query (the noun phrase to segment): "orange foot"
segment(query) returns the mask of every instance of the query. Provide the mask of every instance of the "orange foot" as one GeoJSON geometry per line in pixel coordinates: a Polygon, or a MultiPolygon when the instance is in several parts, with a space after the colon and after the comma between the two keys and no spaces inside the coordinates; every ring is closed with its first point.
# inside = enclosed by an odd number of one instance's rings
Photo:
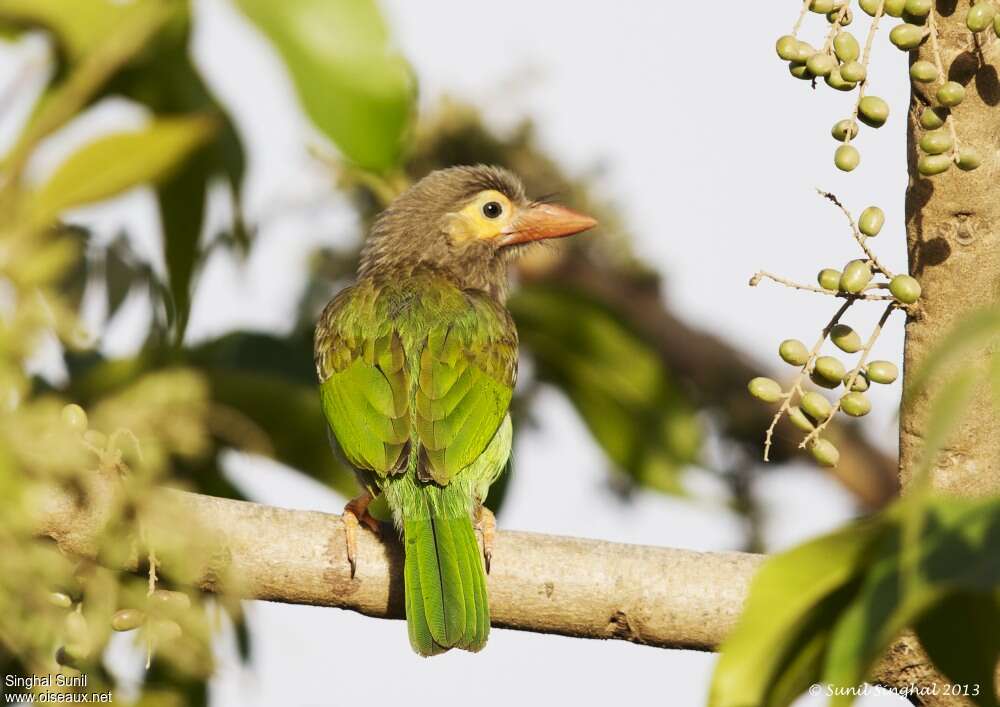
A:
{"type": "Polygon", "coordinates": [[[346,540],[348,561],[351,567],[351,578],[355,577],[357,562],[356,558],[357,552],[357,545],[356,534],[360,523],[364,524],[368,529],[377,535],[379,534],[379,521],[368,513],[368,507],[373,499],[370,493],[366,491],[352,500],[345,506],[342,517],[346,540]]]}
{"type": "Polygon", "coordinates": [[[475,529],[481,534],[483,545],[483,552],[486,572],[489,573],[490,569],[496,533],[496,522],[495,515],[485,506],[480,504],[476,509],[475,518],[475,529]]]}

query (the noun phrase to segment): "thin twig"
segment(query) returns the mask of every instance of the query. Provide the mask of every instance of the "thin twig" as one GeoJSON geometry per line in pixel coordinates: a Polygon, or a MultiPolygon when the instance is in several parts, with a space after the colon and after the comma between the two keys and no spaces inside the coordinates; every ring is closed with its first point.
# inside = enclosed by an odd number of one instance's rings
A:
{"type": "MultiPolygon", "coordinates": [[[[765,271],[757,271],[748,283],[752,287],[757,286],[762,279],[768,279],[785,286],[795,289],[812,292],[829,296],[853,300],[882,301],[893,301],[894,297],[886,295],[870,295],[861,293],[855,294],[831,290],[816,286],[799,283],[765,271]]],[[[867,290],[884,285],[884,282],[869,286],[867,290]]]]}
{"type": "Polygon", "coordinates": [[[849,126],[845,133],[845,137],[843,141],[846,144],[850,143],[854,136],[852,134],[852,126],[856,124],[860,103],[864,97],[868,79],[868,69],[871,49],[880,19],[883,15],[885,0],[880,0],[867,34],[861,62],[864,70],[864,77],[860,83],[857,97],[849,121],[849,126]]]}
{"type": "Polygon", "coordinates": [[[798,32],[807,13],[812,0],[803,0],[799,15],[793,27],[792,34],[793,37],[797,37],[798,32]]]}
{"type": "MultiPolygon", "coordinates": [[[[844,384],[848,393],[852,391],[856,380],[867,361],[872,349],[880,334],[888,318],[894,310],[898,308],[896,304],[890,304],[886,308],[862,350],[861,356],[856,366],[848,375],[844,384]]],[[[841,407],[843,396],[841,396],[834,405],[829,415],[810,432],[799,444],[799,448],[806,448],[808,444],[818,438],[821,432],[827,427],[841,407]]]]}
{"type": "Polygon", "coordinates": [[[775,427],[783,415],[790,408],[793,395],[796,391],[801,397],[803,391],[801,386],[804,379],[808,375],[820,349],[834,327],[838,324],[840,319],[850,306],[854,303],[854,299],[848,299],[840,308],[822,331],[821,335],[814,345],[805,364],[801,367],[797,376],[790,387],[788,393],[784,395],[784,400],[772,420],[766,432],[763,458],[765,462],[769,461],[769,454],[775,427]]]}
{"type": "Polygon", "coordinates": [[[855,239],[875,269],[891,280],[895,276],[892,272],[880,262],[875,254],[868,246],[866,242],[867,238],[861,234],[853,217],[850,212],[834,194],[817,188],[817,192],[822,196],[834,204],[840,209],[847,219],[855,239]]]}
{"type": "Polygon", "coordinates": [[[849,3],[845,2],[841,7],[827,34],[821,53],[829,53],[834,38],[839,34],[842,27],[841,23],[845,16],[849,8],[849,3]]]}

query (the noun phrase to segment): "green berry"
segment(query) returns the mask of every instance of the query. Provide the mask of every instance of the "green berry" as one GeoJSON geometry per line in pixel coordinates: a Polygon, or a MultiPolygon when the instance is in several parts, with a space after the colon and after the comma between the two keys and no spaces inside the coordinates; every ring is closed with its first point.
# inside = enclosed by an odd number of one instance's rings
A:
{"type": "Polygon", "coordinates": [[[790,60],[801,63],[805,63],[809,57],[816,53],[816,50],[807,42],[799,40],[796,47],[796,55],[790,60]]]}
{"type": "Polygon", "coordinates": [[[841,272],[838,270],[830,268],[822,269],[818,274],[817,279],[821,287],[827,290],[834,291],[838,290],[841,277],[841,272]]]}
{"type": "Polygon", "coordinates": [[[839,284],[839,289],[844,292],[852,294],[857,294],[863,291],[873,277],[872,272],[870,267],[866,261],[862,260],[853,260],[846,265],[842,273],[839,284]]]}
{"type": "Polygon", "coordinates": [[[905,304],[911,304],[917,301],[921,294],[921,287],[918,281],[914,278],[908,275],[897,275],[891,280],[889,288],[891,293],[896,299],[905,304]]]}
{"type": "Polygon", "coordinates": [[[807,60],[806,65],[809,71],[814,75],[818,77],[826,77],[833,69],[837,67],[837,63],[833,56],[826,54],[817,52],[807,60]]]}
{"type": "Polygon", "coordinates": [[[913,80],[918,82],[927,83],[932,82],[937,80],[939,74],[936,67],[932,62],[924,60],[918,60],[911,65],[910,70],[910,75],[913,80]]]}
{"type": "MultiPolygon", "coordinates": [[[[853,15],[851,9],[847,8],[846,12],[839,19],[840,26],[845,27],[850,25],[853,20],[853,15]]],[[[831,24],[837,21],[840,14],[839,9],[835,9],[827,14],[827,19],[831,24]]]]}
{"type": "Polygon", "coordinates": [[[759,400],[769,403],[777,402],[782,396],[782,390],[780,385],[772,379],[764,377],[757,377],[748,382],[748,389],[751,395],[759,400]]]}
{"type": "Polygon", "coordinates": [[[885,100],[877,96],[865,96],[858,104],[858,118],[867,125],[876,128],[880,127],[887,121],[889,114],[889,107],[885,100]]]}
{"type": "Polygon", "coordinates": [[[817,13],[824,14],[831,12],[835,6],[834,0],[811,0],[809,7],[810,11],[817,13]]]}
{"type": "Polygon", "coordinates": [[[785,339],[779,346],[779,356],[787,363],[797,366],[802,366],[809,360],[809,352],[805,345],[800,341],[795,339],[785,339]]]}
{"type": "Polygon", "coordinates": [[[947,171],[951,165],[951,158],[947,155],[923,155],[918,160],[917,169],[920,174],[926,176],[933,176],[947,171]]]}
{"type": "Polygon", "coordinates": [[[988,28],[993,22],[996,16],[996,11],[994,5],[990,2],[981,1],[974,4],[969,10],[966,16],[966,24],[969,29],[974,32],[979,32],[988,28]]]}
{"type": "Polygon", "coordinates": [[[868,363],[867,372],[868,380],[874,383],[885,384],[890,384],[894,382],[898,376],[898,367],[890,361],[879,360],[868,363]]]}
{"type": "Polygon", "coordinates": [[[49,602],[54,606],[60,608],[67,609],[72,606],[72,600],[70,596],[61,592],[53,592],[49,594],[49,602]]]}
{"type": "Polygon", "coordinates": [[[150,632],[155,641],[160,644],[174,641],[180,638],[183,632],[179,624],[173,620],[165,619],[167,620],[160,619],[150,622],[149,627],[150,632]]]}
{"type": "Polygon", "coordinates": [[[845,81],[842,76],[839,68],[835,67],[831,71],[825,78],[825,83],[833,89],[841,91],[850,91],[854,89],[857,84],[853,82],[845,81]]]}
{"type": "Polygon", "coordinates": [[[857,123],[853,122],[849,119],[842,119],[834,124],[831,130],[832,137],[839,142],[843,142],[848,136],[848,132],[850,132],[850,139],[856,137],[859,129],[857,123]]]}
{"type": "MultiPolygon", "coordinates": [[[[867,391],[869,387],[868,380],[863,372],[859,372],[850,388],[851,391],[862,392],[867,391]]],[[[846,387],[851,377],[851,372],[848,372],[843,379],[844,386],[846,387]]]]}
{"type": "Polygon", "coordinates": [[[881,208],[874,206],[869,206],[862,211],[858,221],[858,227],[860,232],[869,237],[874,237],[879,233],[884,223],[884,213],[881,208]]]}
{"type": "Polygon", "coordinates": [[[780,58],[786,61],[791,61],[795,60],[798,54],[798,50],[799,40],[791,35],[784,35],[777,40],[775,47],[777,53],[780,58]]]}
{"type": "Polygon", "coordinates": [[[860,162],[860,155],[857,149],[853,145],[845,144],[838,147],[835,153],[835,157],[834,162],[836,167],[842,171],[849,172],[855,169],[860,162]]]}
{"type": "Polygon", "coordinates": [[[905,0],[885,0],[884,9],[884,13],[892,17],[900,18],[905,10],[905,0]]]}
{"type": "Polygon", "coordinates": [[[920,149],[924,152],[931,155],[937,155],[952,150],[953,142],[950,132],[943,129],[927,132],[920,138],[919,145],[920,149]]]}
{"type": "Polygon", "coordinates": [[[794,77],[801,80],[812,80],[814,77],[804,63],[796,62],[790,62],[788,66],[790,74],[794,77]]]}
{"type": "Polygon", "coordinates": [[[844,31],[838,34],[834,39],[833,46],[836,57],[842,62],[848,62],[857,60],[860,55],[860,47],[856,38],[850,32],[844,31]]]}
{"type": "Polygon", "coordinates": [[[841,75],[844,80],[854,82],[863,81],[866,75],[866,71],[862,64],[856,61],[851,61],[843,64],[840,68],[841,75]]]}
{"type": "Polygon", "coordinates": [[[820,438],[815,440],[812,444],[810,450],[813,457],[819,464],[825,467],[835,467],[839,461],[839,452],[834,444],[825,439],[820,438]]]}
{"type": "Polygon", "coordinates": [[[933,130],[942,127],[945,123],[945,119],[947,115],[947,108],[935,108],[925,107],[921,113],[920,118],[920,123],[921,127],[927,130],[933,130]]]}
{"type": "Polygon", "coordinates": [[[849,392],[842,397],[840,403],[841,410],[853,417],[861,417],[867,414],[871,411],[871,402],[862,392],[849,392]]]}
{"type": "Polygon", "coordinates": [[[83,408],[76,404],[69,404],[64,406],[61,412],[61,419],[64,425],[76,432],[81,433],[87,430],[88,420],[87,415],[83,408]]]}
{"type": "Polygon", "coordinates": [[[914,49],[922,43],[927,35],[927,31],[923,28],[909,23],[902,23],[891,30],[889,37],[891,42],[898,48],[902,50],[907,51],[914,49]]]}
{"type": "Polygon", "coordinates": [[[923,17],[927,16],[932,8],[933,0],[906,0],[904,7],[904,12],[915,17],[923,17]]]}
{"type": "Polygon", "coordinates": [[[112,617],[111,622],[111,626],[113,630],[118,632],[129,631],[139,627],[145,622],[146,617],[144,613],[137,609],[123,609],[116,612],[112,617]]]}
{"type": "Polygon", "coordinates": [[[75,611],[66,615],[64,622],[64,629],[67,639],[71,642],[78,643],[85,642],[89,637],[89,632],[86,620],[81,613],[75,611]]]}
{"type": "Polygon", "coordinates": [[[832,405],[824,396],[817,392],[809,391],[804,394],[800,401],[799,407],[809,418],[817,423],[825,421],[830,415],[832,411],[832,405]]]}
{"type": "Polygon", "coordinates": [[[961,84],[954,81],[948,81],[939,88],[936,95],[937,99],[941,104],[950,107],[958,106],[964,99],[965,95],[965,89],[961,84]]]}
{"type": "Polygon", "coordinates": [[[970,171],[975,169],[981,165],[981,158],[979,154],[974,148],[968,147],[962,147],[959,152],[958,158],[956,164],[959,168],[965,171],[970,171]]]}
{"type": "MultiPolygon", "coordinates": [[[[854,353],[858,351],[862,348],[862,343],[860,337],[857,332],[847,325],[841,324],[837,324],[832,328],[830,336],[831,341],[839,348],[846,353],[854,353]]],[[[843,375],[840,375],[837,382],[843,379],[843,375]]]]}
{"type": "Polygon", "coordinates": [[[802,431],[806,432],[810,432],[814,429],[814,425],[798,406],[791,406],[788,410],[787,414],[793,425],[802,431]]]}
{"type": "Polygon", "coordinates": [[[836,358],[832,356],[821,356],[816,359],[814,366],[814,371],[817,377],[821,379],[826,384],[825,387],[836,387],[840,384],[846,372],[844,364],[836,358]]]}
{"type": "Polygon", "coordinates": [[[185,610],[189,608],[191,604],[189,596],[183,592],[179,592],[162,589],[156,589],[150,597],[151,603],[174,610],[185,610]]]}

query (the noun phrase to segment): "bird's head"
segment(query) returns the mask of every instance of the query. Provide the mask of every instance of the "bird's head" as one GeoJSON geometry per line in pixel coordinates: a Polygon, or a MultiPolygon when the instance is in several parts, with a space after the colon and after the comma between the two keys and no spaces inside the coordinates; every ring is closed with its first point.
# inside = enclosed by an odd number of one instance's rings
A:
{"type": "Polygon", "coordinates": [[[570,236],[593,227],[597,222],[592,218],[559,205],[529,200],[518,177],[499,167],[479,165],[454,167],[436,171],[426,176],[403,193],[377,218],[363,252],[359,272],[360,276],[403,275],[421,266],[438,269],[452,277],[464,288],[486,290],[501,297],[506,288],[506,265],[528,245],[548,239],[570,236]]]}

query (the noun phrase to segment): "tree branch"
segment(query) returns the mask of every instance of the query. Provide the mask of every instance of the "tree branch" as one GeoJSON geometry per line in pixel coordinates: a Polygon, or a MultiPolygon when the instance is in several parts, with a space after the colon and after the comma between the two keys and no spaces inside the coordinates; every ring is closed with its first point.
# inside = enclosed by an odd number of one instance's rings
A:
{"type": "MultiPolygon", "coordinates": [[[[658,647],[712,650],[735,625],[753,573],[763,556],[734,552],[706,553],[519,532],[499,532],[497,537],[488,584],[493,625],[497,627],[586,638],[619,639],[658,647]]],[[[199,572],[198,587],[217,591],[222,575],[236,579],[227,588],[243,598],[343,608],[380,618],[403,618],[402,556],[397,542],[383,542],[367,530],[359,532],[357,576],[351,580],[340,516],[316,512],[298,511],[168,489],[160,490],[152,507],[162,528],[197,535],[213,545],[212,562],[199,572]]],[[[53,539],[64,552],[97,560],[102,529],[114,505],[117,482],[100,478],[88,489],[86,506],[69,495],[53,495],[38,521],[38,534],[53,539]]],[[[122,568],[133,572],[141,569],[138,552],[122,568]]],[[[383,535],[396,534],[387,525],[383,535]]]]}

